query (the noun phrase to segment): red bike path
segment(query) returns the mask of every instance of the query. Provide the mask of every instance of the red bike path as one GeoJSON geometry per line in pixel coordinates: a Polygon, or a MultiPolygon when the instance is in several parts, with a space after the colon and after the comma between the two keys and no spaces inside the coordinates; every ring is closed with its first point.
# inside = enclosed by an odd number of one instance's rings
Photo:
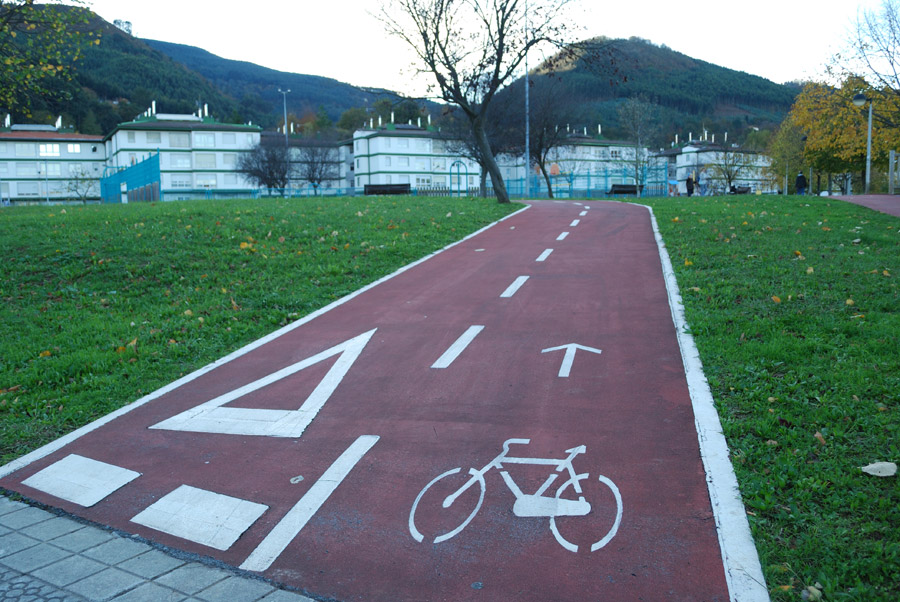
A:
{"type": "Polygon", "coordinates": [[[256,573],[322,600],[766,600],[767,594],[712,405],[692,344],[684,335],[677,290],[647,207],[611,202],[535,202],[532,206],[30,455],[0,469],[2,487],[73,515],[256,573]]]}

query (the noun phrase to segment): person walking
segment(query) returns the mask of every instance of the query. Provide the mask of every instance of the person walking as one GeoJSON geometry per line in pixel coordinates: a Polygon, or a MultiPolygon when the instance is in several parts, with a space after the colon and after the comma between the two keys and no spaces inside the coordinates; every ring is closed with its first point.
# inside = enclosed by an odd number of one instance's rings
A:
{"type": "Polygon", "coordinates": [[[807,180],[802,172],[800,172],[797,177],[795,182],[796,194],[801,195],[805,195],[808,184],[807,180]]]}
{"type": "Polygon", "coordinates": [[[692,176],[688,176],[686,183],[687,194],[689,197],[692,196],[694,189],[694,181],[692,176]]]}

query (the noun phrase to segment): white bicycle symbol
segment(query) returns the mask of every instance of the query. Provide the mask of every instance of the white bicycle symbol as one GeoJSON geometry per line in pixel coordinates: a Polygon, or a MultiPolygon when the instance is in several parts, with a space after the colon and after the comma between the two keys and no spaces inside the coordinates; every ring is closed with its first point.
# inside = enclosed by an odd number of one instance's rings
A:
{"type": "MultiPolygon", "coordinates": [[[[578,552],[578,545],[571,543],[560,534],[556,522],[556,517],[573,516],[585,516],[591,512],[591,504],[584,498],[581,481],[589,477],[588,473],[577,474],[572,463],[576,456],[587,451],[583,445],[565,451],[568,455],[565,459],[513,457],[509,455],[509,446],[515,444],[530,444],[530,439],[512,438],[503,443],[503,452],[479,470],[470,467],[468,474],[472,476],[458,489],[443,500],[442,508],[449,508],[460,496],[477,483],[481,489],[476,506],[460,525],[445,533],[435,537],[434,543],[443,542],[459,534],[472,520],[482,506],[486,490],[485,473],[494,468],[499,470],[504,482],[516,498],[512,512],[519,517],[549,517],[551,530],[559,544],[569,551],[578,552]],[[555,472],[551,473],[534,494],[525,494],[504,468],[504,464],[543,465],[555,467],[555,472]],[[568,472],[569,478],[558,487],[555,496],[544,496],[546,491],[564,469],[568,472]],[[564,498],[563,495],[570,486],[578,496],[577,500],[564,498]]],[[[614,495],[617,507],[614,523],[607,533],[589,547],[592,552],[604,547],[616,534],[622,519],[623,507],[621,495],[616,485],[604,475],[598,475],[599,481],[608,487],[614,495]]],[[[408,524],[411,535],[419,543],[425,538],[415,525],[416,511],[425,493],[441,480],[460,472],[462,468],[458,467],[440,474],[427,484],[417,496],[411,508],[408,524]]]]}

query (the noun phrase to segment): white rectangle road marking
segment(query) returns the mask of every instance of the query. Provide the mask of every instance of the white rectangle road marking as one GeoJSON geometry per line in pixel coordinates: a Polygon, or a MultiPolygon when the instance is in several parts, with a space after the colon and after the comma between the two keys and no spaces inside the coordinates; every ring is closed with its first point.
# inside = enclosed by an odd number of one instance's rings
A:
{"type": "Polygon", "coordinates": [[[84,507],[91,507],[126,484],[140,476],[138,472],[75,454],[71,454],[40,471],[23,481],[25,485],[84,507]]]}
{"type": "Polygon", "coordinates": [[[571,222],[570,227],[576,227],[580,222],[580,220],[578,219],[576,219],[571,222]]]}
{"type": "Polygon", "coordinates": [[[580,218],[581,217],[583,217],[587,215],[587,211],[583,211],[579,213],[580,218]]]}
{"type": "Polygon", "coordinates": [[[484,325],[473,325],[468,328],[438,359],[430,368],[440,369],[447,368],[465,349],[484,328],[484,325]]]}
{"type": "Polygon", "coordinates": [[[239,537],[267,510],[268,506],[234,497],[185,485],[181,486],[166,495],[131,519],[135,523],[219,550],[228,550],[239,537]]]}
{"type": "Polygon", "coordinates": [[[499,296],[502,298],[509,298],[513,296],[521,287],[528,280],[529,276],[520,276],[499,296]]]}
{"type": "Polygon", "coordinates": [[[553,251],[553,249],[546,249],[537,257],[535,261],[538,262],[542,262],[546,260],[553,251]]]}
{"type": "Polygon", "coordinates": [[[569,232],[563,232],[557,237],[556,241],[561,241],[565,239],[569,234],[569,232]]]}
{"type": "Polygon", "coordinates": [[[240,569],[260,572],[268,569],[271,565],[303,528],[365,454],[370,450],[379,439],[377,435],[363,435],[358,438],[323,474],[288,512],[241,565],[240,569]]]}

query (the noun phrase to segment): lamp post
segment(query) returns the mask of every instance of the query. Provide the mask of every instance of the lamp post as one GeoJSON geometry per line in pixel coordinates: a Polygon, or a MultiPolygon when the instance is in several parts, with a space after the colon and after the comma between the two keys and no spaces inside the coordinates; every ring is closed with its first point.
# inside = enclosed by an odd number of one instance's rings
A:
{"type": "Polygon", "coordinates": [[[873,110],[872,99],[867,98],[864,94],[861,93],[854,96],[852,102],[856,107],[861,108],[868,102],[868,116],[867,139],[866,164],[865,185],[865,194],[869,194],[870,186],[871,161],[872,127],[872,112],[873,110]]]}
{"type": "Polygon", "coordinates": [[[291,92],[291,89],[283,90],[280,87],[277,92],[282,93],[283,97],[284,117],[284,124],[283,124],[285,143],[285,148],[288,149],[288,127],[287,123],[286,100],[286,94],[291,92]]]}

